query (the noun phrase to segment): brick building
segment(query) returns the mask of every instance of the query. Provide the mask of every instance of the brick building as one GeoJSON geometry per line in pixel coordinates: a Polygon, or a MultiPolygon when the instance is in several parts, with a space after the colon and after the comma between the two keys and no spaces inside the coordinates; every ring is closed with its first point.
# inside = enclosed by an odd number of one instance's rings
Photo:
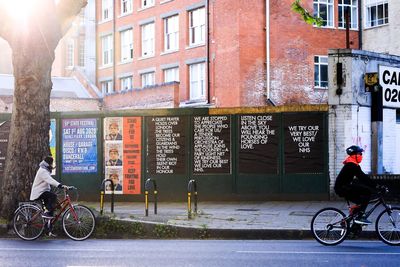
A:
{"type": "Polygon", "coordinates": [[[279,104],[292,101],[296,97],[305,102],[313,103],[326,102],[327,74],[327,48],[342,48],[346,46],[346,34],[343,11],[347,7],[352,10],[350,17],[350,46],[358,49],[358,5],[347,4],[348,1],[335,0],[303,1],[305,6],[312,10],[319,10],[324,18],[324,27],[318,28],[307,24],[289,8],[293,0],[272,0],[232,1],[228,0],[208,1],[186,0],[97,0],[96,6],[97,28],[97,86],[103,91],[105,108],[122,108],[131,106],[131,99],[137,99],[145,95],[157,97],[165,91],[169,107],[199,106],[206,105],[221,107],[266,105],[268,98],[279,104]],[[322,10],[329,10],[327,14],[322,10]]]}

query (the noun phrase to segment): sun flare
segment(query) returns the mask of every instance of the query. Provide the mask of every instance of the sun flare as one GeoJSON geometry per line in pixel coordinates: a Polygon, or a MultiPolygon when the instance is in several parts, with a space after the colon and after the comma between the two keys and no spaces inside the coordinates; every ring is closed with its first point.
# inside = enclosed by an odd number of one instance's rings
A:
{"type": "Polygon", "coordinates": [[[8,14],[15,20],[22,21],[26,19],[27,17],[31,15],[35,5],[37,4],[37,0],[0,0],[1,4],[4,6],[7,11],[8,14]]]}

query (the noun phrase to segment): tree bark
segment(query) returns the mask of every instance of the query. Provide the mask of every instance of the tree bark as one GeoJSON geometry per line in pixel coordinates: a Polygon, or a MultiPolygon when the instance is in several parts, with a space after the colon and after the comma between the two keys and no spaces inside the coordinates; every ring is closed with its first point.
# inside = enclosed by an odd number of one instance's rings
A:
{"type": "MultiPolygon", "coordinates": [[[[19,201],[29,201],[31,187],[39,162],[46,156],[50,154],[49,143],[50,117],[50,95],[52,87],[51,76],[51,68],[55,57],[54,51],[59,41],[71,24],[73,19],[88,2],[84,0],[61,0],[57,7],[52,0],[40,0],[40,8],[35,9],[35,13],[23,29],[19,23],[8,23],[6,27],[0,27],[0,36],[7,40],[13,52],[12,56],[15,80],[14,85],[14,97],[9,141],[4,175],[1,189],[0,202],[0,217],[11,218],[13,212],[19,201]]],[[[0,14],[4,13],[0,4],[0,14]]]]}

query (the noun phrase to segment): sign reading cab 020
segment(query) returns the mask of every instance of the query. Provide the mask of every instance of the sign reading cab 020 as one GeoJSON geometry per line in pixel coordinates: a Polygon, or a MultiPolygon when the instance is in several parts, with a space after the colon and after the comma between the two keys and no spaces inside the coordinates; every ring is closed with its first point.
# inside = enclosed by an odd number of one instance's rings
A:
{"type": "Polygon", "coordinates": [[[379,82],[382,88],[382,94],[383,106],[387,107],[400,108],[400,68],[389,67],[380,65],[379,68],[379,82]]]}

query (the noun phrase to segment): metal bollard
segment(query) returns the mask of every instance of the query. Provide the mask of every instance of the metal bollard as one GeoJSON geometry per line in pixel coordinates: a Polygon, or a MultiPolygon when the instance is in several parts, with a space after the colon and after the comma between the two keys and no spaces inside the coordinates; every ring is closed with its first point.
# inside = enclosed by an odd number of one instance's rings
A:
{"type": "Polygon", "coordinates": [[[188,219],[191,219],[192,210],[191,207],[191,201],[192,193],[193,191],[194,199],[194,211],[196,215],[197,213],[197,195],[198,197],[197,190],[197,185],[196,181],[192,179],[192,180],[189,181],[188,186],[188,219]]]}
{"type": "Polygon", "coordinates": [[[158,194],[157,188],[156,181],[150,178],[146,180],[145,185],[145,216],[148,216],[148,205],[149,207],[148,200],[148,196],[149,192],[150,184],[153,184],[154,202],[154,214],[157,214],[157,192],[158,194]]]}
{"type": "Polygon", "coordinates": [[[105,183],[110,181],[112,190],[111,197],[111,213],[114,213],[114,184],[112,180],[110,179],[104,179],[101,185],[100,192],[100,212],[101,216],[103,213],[104,203],[105,187],[105,183]]]}

